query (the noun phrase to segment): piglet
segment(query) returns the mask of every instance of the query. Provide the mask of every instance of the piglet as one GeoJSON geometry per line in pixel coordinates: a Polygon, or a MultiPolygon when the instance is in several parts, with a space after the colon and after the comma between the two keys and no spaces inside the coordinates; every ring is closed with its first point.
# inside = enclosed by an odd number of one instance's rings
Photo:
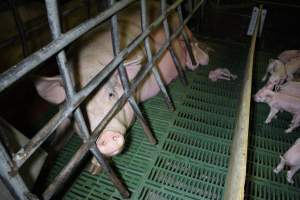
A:
{"type": "Polygon", "coordinates": [[[268,104],[271,109],[269,114],[266,120],[265,119],[265,123],[270,123],[273,118],[277,116],[275,115],[280,111],[285,111],[290,112],[293,116],[293,118],[290,124],[288,129],[285,130],[286,134],[291,132],[300,125],[300,98],[295,96],[289,95],[286,94],[279,91],[280,92],[275,92],[265,87],[258,91],[258,93],[254,96],[256,102],[263,102],[268,104]]]}
{"type": "Polygon", "coordinates": [[[300,138],[298,138],[294,144],[287,150],[283,156],[280,156],[281,161],[273,171],[274,173],[278,174],[284,167],[286,165],[290,167],[290,169],[287,173],[287,180],[288,182],[293,184],[294,182],[292,178],[297,171],[299,170],[300,166],[300,138]]]}
{"type": "Polygon", "coordinates": [[[299,57],[300,57],[300,50],[288,50],[284,51],[280,54],[278,55],[278,59],[282,61],[283,63],[287,63],[293,59],[299,57]]]}
{"type": "Polygon", "coordinates": [[[300,98],[300,82],[292,81],[290,81],[286,83],[277,87],[276,90],[278,90],[283,94],[285,94],[298,97],[300,98]]]}
{"type": "Polygon", "coordinates": [[[296,58],[300,57],[300,50],[285,50],[287,51],[283,51],[282,53],[278,55],[277,59],[270,59],[269,62],[266,72],[263,78],[262,77],[262,81],[266,81],[269,72],[271,75],[276,72],[275,68],[279,65],[284,64],[286,64],[292,60],[296,58]]]}
{"type": "Polygon", "coordinates": [[[235,80],[237,77],[238,76],[233,74],[226,68],[216,68],[218,69],[209,72],[209,76],[208,76],[210,80],[215,82],[216,81],[220,79],[227,80],[232,80],[230,79],[235,80]]]}

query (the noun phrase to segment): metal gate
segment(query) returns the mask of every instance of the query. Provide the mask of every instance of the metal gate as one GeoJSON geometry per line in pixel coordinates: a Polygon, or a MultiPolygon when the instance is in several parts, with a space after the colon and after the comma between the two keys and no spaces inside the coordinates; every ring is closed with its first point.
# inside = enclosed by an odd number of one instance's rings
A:
{"type": "MultiPolygon", "coordinates": [[[[124,49],[120,49],[118,23],[117,25],[118,18],[117,14],[135,1],[133,0],[125,0],[121,1],[107,0],[110,8],[70,30],[64,33],[61,30],[59,12],[57,0],[45,0],[47,11],[47,15],[53,39],[53,41],[39,50],[23,59],[23,60],[0,75],[0,92],[4,91],[20,79],[29,73],[39,65],[49,58],[56,55],[60,73],[64,82],[67,98],[61,109],[37,132],[33,138],[14,155],[10,155],[1,142],[0,147],[0,168],[1,178],[15,198],[20,199],[38,199],[38,197],[29,191],[18,171],[30,157],[64,120],[70,115],[74,115],[76,123],[79,128],[78,134],[83,141],[82,145],[74,155],[70,161],[42,194],[42,199],[50,199],[66,181],[85,156],[89,150],[108,174],[111,180],[120,193],[125,198],[130,196],[129,191],[119,178],[103,156],[97,148],[95,143],[100,133],[108,123],[124,105],[128,101],[139,121],[142,125],[146,136],[151,144],[156,144],[156,140],[151,131],[146,120],[143,116],[133,95],[134,91],[142,81],[149,73],[153,73],[168,106],[171,110],[175,110],[159,74],[155,66],[155,61],[161,57],[165,50],[169,50],[178,71],[181,80],[186,84],[184,73],[179,61],[171,45],[171,41],[182,34],[191,59],[194,65],[195,61],[187,34],[183,29],[187,22],[202,4],[205,0],[189,1],[193,8],[188,16],[184,20],[182,13],[182,5],[183,0],[177,0],[171,5],[167,7],[166,0],[161,0],[161,16],[152,23],[148,25],[147,12],[147,0],[141,0],[141,15],[142,33],[136,37],[134,41],[124,49]],[[78,38],[90,30],[110,18],[113,45],[114,59],[83,88],[80,91],[76,92],[71,80],[70,68],[66,65],[67,60],[64,48],[78,38]],[[111,76],[112,72],[116,70],[119,72],[124,92],[94,131],[90,132],[80,110],[79,106],[106,78],[111,76]],[[142,42],[144,43],[148,61],[136,78],[135,77],[130,84],[123,63],[124,59],[142,42]],[[165,32],[166,40],[157,53],[152,55],[149,44],[149,33],[163,23],[165,32]],[[178,29],[171,34],[167,16],[175,10],[178,14],[180,25],[178,29]]],[[[26,45],[26,40],[21,22],[12,0],[11,0],[18,31],[21,37],[24,55],[29,54],[26,45]]],[[[0,124],[1,129],[5,128],[0,124]]]]}

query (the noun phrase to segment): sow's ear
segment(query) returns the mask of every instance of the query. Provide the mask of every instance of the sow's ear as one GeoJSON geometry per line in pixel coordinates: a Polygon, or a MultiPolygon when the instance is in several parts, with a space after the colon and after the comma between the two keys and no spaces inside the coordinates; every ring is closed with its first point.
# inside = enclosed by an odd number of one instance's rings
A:
{"type": "Polygon", "coordinates": [[[55,76],[53,77],[39,77],[35,82],[35,86],[39,95],[44,99],[49,102],[55,104],[59,104],[63,102],[66,98],[65,90],[63,84],[62,80],[60,76],[55,76]]]}
{"type": "Polygon", "coordinates": [[[141,56],[138,57],[130,60],[126,60],[124,63],[124,65],[126,69],[126,71],[128,75],[129,80],[132,80],[137,74],[141,69],[142,65],[143,57],[141,56]]]}

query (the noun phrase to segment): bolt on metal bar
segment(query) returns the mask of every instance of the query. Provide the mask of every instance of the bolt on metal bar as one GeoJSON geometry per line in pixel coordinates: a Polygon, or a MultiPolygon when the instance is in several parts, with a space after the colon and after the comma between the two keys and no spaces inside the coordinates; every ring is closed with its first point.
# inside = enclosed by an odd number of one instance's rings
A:
{"type": "Polygon", "coordinates": [[[29,54],[29,50],[28,45],[26,41],[26,36],[22,20],[19,14],[18,9],[17,9],[15,0],[7,0],[10,8],[12,12],[17,29],[19,36],[21,40],[22,49],[23,55],[23,57],[25,57],[29,54]]]}
{"type": "MultiPolygon", "coordinates": [[[[67,61],[66,56],[64,50],[63,50],[57,54],[57,60],[60,72],[63,78],[66,90],[67,98],[67,103],[70,102],[73,97],[74,99],[75,92],[71,78],[70,73],[66,65],[67,61]]],[[[109,165],[100,151],[95,150],[96,145],[92,147],[91,151],[105,171],[107,172],[109,177],[112,181],[116,187],[124,197],[128,197],[129,193],[115,173],[109,165]]],[[[53,36],[53,39],[57,39],[61,34],[58,11],[57,0],[45,0],[48,16],[50,28],[53,36]]],[[[85,142],[89,139],[89,131],[86,124],[81,111],[79,107],[75,111],[74,115],[75,117],[75,121],[79,130],[77,134],[79,135],[81,139],[85,142]]]]}
{"type": "MultiPolygon", "coordinates": [[[[171,44],[168,49],[169,51],[175,66],[178,72],[180,80],[181,80],[184,85],[187,85],[187,80],[184,73],[183,68],[171,44]]],[[[163,24],[164,26],[166,40],[168,40],[170,37],[170,30],[167,17],[165,17],[164,20],[163,24]]],[[[161,12],[164,17],[166,15],[167,5],[166,0],[161,0],[161,12]]]]}
{"type": "MultiPolygon", "coordinates": [[[[184,41],[186,47],[188,51],[188,53],[190,57],[192,64],[195,65],[197,64],[195,60],[195,58],[193,54],[191,43],[191,42],[188,35],[184,29],[183,28],[182,34],[184,41]]],[[[182,12],[181,3],[177,8],[178,17],[181,24],[183,21],[183,16],[182,12]]]]}
{"type": "MultiPolygon", "coordinates": [[[[143,116],[142,112],[141,112],[135,99],[133,93],[128,94],[129,88],[129,78],[128,78],[126,70],[123,64],[123,62],[122,61],[118,68],[118,71],[121,82],[125,93],[130,95],[129,100],[129,102],[133,110],[142,126],[144,130],[144,132],[148,139],[151,144],[156,144],[157,142],[153,135],[153,134],[146,120],[143,116]]],[[[111,19],[111,29],[113,50],[114,56],[118,55],[120,51],[120,45],[119,32],[118,27],[117,14],[115,14],[111,19]]],[[[114,0],[108,0],[109,2],[109,6],[113,6],[115,2],[114,0]]]]}
{"type": "MultiPolygon", "coordinates": [[[[171,99],[161,78],[158,70],[156,64],[152,69],[153,74],[160,89],[160,90],[162,93],[166,103],[169,110],[174,111],[175,109],[175,108],[171,99]]],[[[147,8],[147,4],[146,0],[141,0],[141,27],[143,32],[147,27],[149,23],[148,22],[147,8]]],[[[144,46],[146,51],[148,62],[151,62],[152,58],[152,52],[150,46],[149,37],[146,37],[144,41],[144,46]]]]}
{"type": "Polygon", "coordinates": [[[0,143],[0,161],[1,159],[0,166],[1,180],[15,199],[20,199],[25,200],[29,199],[26,196],[30,193],[28,189],[23,180],[18,173],[13,176],[9,173],[11,172],[14,165],[11,160],[9,155],[7,153],[4,146],[3,145],[1,141],[0,143]]]}
{"type": "MultiPolygon", "coordinates": [[[[59,112],[41,129],[38,132],[24,147],[17,152],[13,159],[17,166],[18,167],[22,166],[23,164],[32,154],[50,135],[65,118],[69,116],[76,107],[97,87],[101,84],[106,77],[116,69],[117,65],[121,63],[127,55],[131,52],[149,35],[151,31],[159,26],[163,21],[164,17],[160,16],[141,34],[126,48],[123,49],[118,56],[113,59],[103,70],[99,73],[80,91],[74,97],[68,105],[65,104],[59,112]]],[[[190,16],[185,19],[184,24],[180,26],[178,30],[180,30],[181,26],[185,25],[187,22],[200,6],[202,5],[203,1],[200,1],[193,11],[190,16]]],[[[182,2],[182,0],[178,0],[168,9],[167,13],[169,13],[176,8],[177,5],[182,2]]],[[[178,31],[173,34],[177,36],[178,31]]],[[[171,42],[166,45],[170,46],[171,42]]],[[[134,79],[131,83],[135,83],[134,79]]]]}
{"type": "MultiPolygon", "coordinates": [[[[123,106],[126,102],[129,97],[125,92],[118,100],[104,118],[95,129],[91,135],[90,141],[83,144],[77,151],[69,162],[55,178],[45,191],[42,196],[46,199],[50,199],[63,185],[70,175],[74,172],[76,168],[80,163],[80,158],[84,157],[88,151],[91,145],[93,145],[97,138],[97,133],[101,132],[110,120],[123,106]]],[[[201,5],[203,1],[200,1],[195,7],[191,14],[186,18],[184,22],[174,33],[171,37],[169,41],[165,41],[165,42],[157,53],[153,57],[152,62],[147,63],[144,69],[133,79],[131,87],[129,93],[132,93],[142,81],[151,70],[155,63],[162,55],[167,48],[171,43],[171,41],[177,37],[181,32],[184,26],[188,21],[191,17],[201,5]]],[[[97,82],[101,76],[99,74],[95,76],[89,84],[92,85],[92,82],[97,82]]],[[[78,102],[73,104],[80,104],[78,102]]]]}
{"type": "Polygon", "coordinates": [[[252,37],[251,44],[248,55],[244,80],[243,84],[242,93],[240,100],[241,104],[240,105],[238,115],[238,119],[235,128],[233,140],[231,146],[231,154],[230,158],[228,171],[225,184],[224,200],[240,200],[244,199],[244,194],[246,175],[248,142],[249,128],[250,115],[252,80],[255,47],[262,10],[262,4],[260,7],[259,15],[257,19],[255,27],[255,31],[252,37]]]}

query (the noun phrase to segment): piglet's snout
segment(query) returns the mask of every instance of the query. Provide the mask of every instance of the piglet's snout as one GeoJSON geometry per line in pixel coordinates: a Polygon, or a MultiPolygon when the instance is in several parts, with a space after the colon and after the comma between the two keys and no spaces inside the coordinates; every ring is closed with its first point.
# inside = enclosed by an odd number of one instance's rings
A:
{"type": "Polygon", "coordinates": [[[113,156],[119,153],[123,150],[125,142],[124,136],[121,133],[113,131],[104,131],[100,136],[97,141],[97,146],[101,153],[108,157],[113,156]]]}
{"type": "Polygon", "coordinates": [[[261,94],[257,94],[255,95],[254,96],[254,101],[257,102],[266,102],[265,96],[261,94]]]}

